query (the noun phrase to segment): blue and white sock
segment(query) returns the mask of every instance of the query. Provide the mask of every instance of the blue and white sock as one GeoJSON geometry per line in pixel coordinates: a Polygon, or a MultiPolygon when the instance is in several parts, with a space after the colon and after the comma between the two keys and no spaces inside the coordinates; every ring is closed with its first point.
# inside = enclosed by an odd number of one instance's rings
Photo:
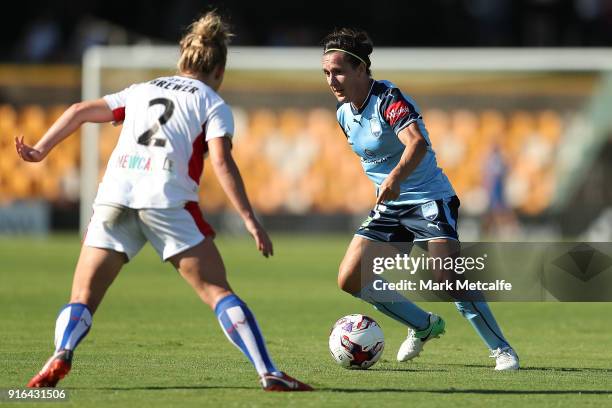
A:
{"type": "Polygon", "coordinates": [[[267,373],[280,374],[271,359],[266,348],[264,340],[254,316],[245,303],[234,293],[225,297],[218,302],[215,308],[215,313],[222,328],[228,339],[238,348],[244,353],[254,366],[260,376],[267,373]]]}
{"type": "Polygon", "coordinates": [[[497,323],[486,301],[460,301],[455,304],[460,313],[468,320],[485,343],[489,349],[493,350],[500,348],[508,347],[509,345],[497,323]]]}
{"type": "Polygon", "coordinates": [[[90,311],[86,305],[81,303],[71,303],[64,306],[61,310],[56,321],[55,334],[55,341],[56,353],[61,350],[74,350],[81,340],[86,336],[90,329],[92,324],[92,316],[90,311]]]}
{"type": "Polygon", "coordinates": [[[368,285],[355,295],[353,295],[371,304],[382,313],[405,325],[409,326],[415,330],[425,330],[429,325],[429,318],[430,314],[419,307],[396,291],[386,291],[383,293],[374,289],[372,285],[368,285]]]}

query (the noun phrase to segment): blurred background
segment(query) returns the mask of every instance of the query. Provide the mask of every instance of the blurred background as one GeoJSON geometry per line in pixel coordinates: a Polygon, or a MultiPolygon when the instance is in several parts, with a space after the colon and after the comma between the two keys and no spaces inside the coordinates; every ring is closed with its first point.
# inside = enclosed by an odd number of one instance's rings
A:
{"type": "MultiPolygon", "coordinates": [[[[21,134],[33,144],[68,105],[81,99],[83,91],[83,55],[93,45],[130,45],[142,47],[176,44],[188,24],[203,11],[215,7],[230,20],[236,34],[233,45],[253,47],[318,47],[323,36],[335,27],[350,26],[367,29],[376,45],[372,68],[375,79],[389,79],[417,99],[441,166],[451,180],[461,200],[460,234],[464,240],[577,239],[599,241],[612,241],[612,78],[608,69],[591,61],[579,61],[581,69],[477,69],[486,59],[467,61],[469,69],[431,71],[397,64],[391,68],[377,69],[376,48],[397,49],[398,55],[409,55],[413,49],[447,52],[467,48],[490,50],[492,58],[499,51],[554,49],[593,50],[605,59],[612,47],[612,0],[441,0],[425,2],[358,2],[309,2],[305,5],[273,2],[131,1],[60,1],[49,3],[26,0],[4,4],[0,40],[3,52],[0,56],[0,234],[44,234],[79,230],[79,203],[83,181],[81,171],[81,132],[66,140],[42,164],[22,164],[14,153],[13,136],[21,134]]],[[[352,232],[366,216],[374,201],[374,191],[335,120],[335,103],[316,62],[301,70],[282,69],[272,64],[252,71],[229,70],[220,93],[233,106],[236,120],[235,155],[256,210],[271,230],[295,232],[352,232]]],[[[236,233],[241,227],[209,168],[205,168],[200,200],[206,217],[219,230],[236,233]]],[[[100,94],[115,92],[130,84],[173,72],[173,66],[133,70],[106,67],[100,71],[100,94]]],[[[99,128],[100,176],[119,134],[119,129],[109,125],[99,128]]]]}

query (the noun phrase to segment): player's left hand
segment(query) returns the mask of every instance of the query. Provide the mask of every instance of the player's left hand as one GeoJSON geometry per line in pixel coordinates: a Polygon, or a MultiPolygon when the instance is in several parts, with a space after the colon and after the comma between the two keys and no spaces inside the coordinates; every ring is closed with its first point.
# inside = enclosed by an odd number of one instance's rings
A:
{"type": "Polygon", "coordinates": [[[389,175],[383,182],[380,187],[378,196],[376,201],[376,205],[381,204],[386,201],[394,200],[398,198],[400,193],[400,181],[396,178],[391,175],[389,175]]]}
{"type": "Polygon", "coordinates": [[[43,160],[46,154],[24,143],[24,138],[22,135],[21,138],[15,136],[15,146],[18,154],[24,161],[31,162],[39,162],[43,160]]]}
{"type": "Polygon", "coordinates": [[[248,232],[252,235],[255,240],[257,248],[265,257],[272,256],[273,254],[273,246],[270,238],[265,230],[261,225],[256,219],[252,218],[245,221],[245,226],[248,232]]]}

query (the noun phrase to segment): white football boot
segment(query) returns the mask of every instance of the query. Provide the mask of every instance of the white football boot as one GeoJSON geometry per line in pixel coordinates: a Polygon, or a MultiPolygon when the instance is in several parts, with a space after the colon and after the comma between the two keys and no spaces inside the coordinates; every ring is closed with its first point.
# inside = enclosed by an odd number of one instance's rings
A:
{"type": "Polygon", "coordinates": [[[499,348],[495,350],[491,350],[490,358],[495,358],[496,362],[495,370],[499,371],[510,370],[519,370],[519,358],[515,351],[510,347],[506,347],[504,348],[499,348]]]}
{"type": "Polygon", "coordinates": [[[407,338],[401,345],[397,354],[397,361],[402,362],[408,361],[418,356],[423,349],[425,343],[431,339],[440,337],[445,331],[445,321],[439,316],[431,313],[429,319],[430,322],[429,327],[421,331],[416,331],[412,329],[409,329],[407,338]]]}

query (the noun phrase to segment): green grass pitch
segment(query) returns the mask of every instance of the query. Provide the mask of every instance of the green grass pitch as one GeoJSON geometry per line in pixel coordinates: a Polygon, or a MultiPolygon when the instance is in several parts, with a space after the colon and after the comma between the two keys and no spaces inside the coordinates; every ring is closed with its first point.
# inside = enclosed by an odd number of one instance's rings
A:
{"type": "MultiPolygon", "coordinates": [[[[143,407],[194,406],[361,406],[470,407],[474,406],[593,407],[612,406],[612,331],[609,327],[612,303],[499,303],[491,305],[505,333],[521,356],[522,369],[518,372],[496,372],[482,342],[451,304],[431,303],[425,307],[443,315],[447,321],[447,335],[428,344],[422,356],[411,363],[397,363],[394,356],[406,330],[366,304],[340,292],[336,286],[336,270],[350,236],[275,236],[275,256],[267,260],[258,254],[249,238],[221,237],[216,241],[223,255],[234,290],[250,305],[257,317],[273,357],[279,368],[315,386],[316,393],[263,393],[259,388],[255,373],[245,357],[229,344],[211,312],[168,264],[162,264],[149,246],[122,271],[96,314],[90,334],[77,350],[71,374],[60,385],[69,391],[69,401],[57,406],[143,407]],[[367,313],[382,325],[387,347],[381,361],[368,371],[347,371],[335,365],[328,353],[327,338],[331,323],[348,313],[367,313]]],[[[0,238],[0,388],[23,387],[52,351],[54,321],[59,308],[68,299],[73,268],[80,248],[77,236],[53,236],[48,239],[0,238]]]]}

